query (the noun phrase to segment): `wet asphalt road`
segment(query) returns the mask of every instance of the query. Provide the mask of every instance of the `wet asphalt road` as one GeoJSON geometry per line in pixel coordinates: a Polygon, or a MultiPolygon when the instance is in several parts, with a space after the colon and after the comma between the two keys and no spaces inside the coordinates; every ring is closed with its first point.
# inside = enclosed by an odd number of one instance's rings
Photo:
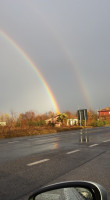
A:
{"type": "Polygon", "coordinates": [[[97,182],[103,185],[108,191],[110,196],[110,127],[105,127],[103,128],[98,128],[82,130],[52,134],[41,136],[26,137],[10,139],[0,140],[0,199],[11,200],[23,200],[27,199],[29,194],[37,189],[42,186],[55,182],[66,180],[88,180],[97,182]]]}

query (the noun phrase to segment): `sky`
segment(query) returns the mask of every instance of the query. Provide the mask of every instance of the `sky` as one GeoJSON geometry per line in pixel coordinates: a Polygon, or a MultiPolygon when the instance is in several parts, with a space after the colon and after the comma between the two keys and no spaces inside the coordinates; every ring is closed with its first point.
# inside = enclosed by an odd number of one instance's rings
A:
{"type": "Polygon", "coordinates": [[[19,113],[31,110],[41,114],[50,111],[57,112],[59,107],[60,113],[68,110],[72,112],[84,108],[96,110],[110,106],[110,91],[109,93],[110,80],[109,76],[110,72],[110,11],[109,13],[110,4],[110,0],[67,0],[8,0],[0,0],[0,92],[0,112],[5,113],[12,111],[19,113]]]}

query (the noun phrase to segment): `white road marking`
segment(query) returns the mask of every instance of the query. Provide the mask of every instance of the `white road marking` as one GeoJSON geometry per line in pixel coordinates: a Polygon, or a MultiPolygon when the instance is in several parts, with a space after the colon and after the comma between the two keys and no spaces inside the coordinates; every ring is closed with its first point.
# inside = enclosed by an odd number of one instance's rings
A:
{"type": "Polygon", "coordinates": [[[88,146],[91,147],[92,147],[100,145],[98,144],[94,144],[92,145],[88,146]]]}
{"type": "Polygon", "coordinates": [[[7,142],[10,143],[16,143],[20,141],[9,141],[11,142],[7,142]]]}
{"type": "Polygon", "coordinates": [[[81,151],[79,150],[75,150],[73,151],[68,152],[65,154],[70,154],[75,153],[81,151]]]}
{"type": "Polygon", "coordinates": [[[102,141],[105,142],[110,142],[110,138],[109,140],[102,141]]]}
{"type": "Polygon", "coordinates": [[[45,162],[51,160],[49,159],[45,159],[31,163],[27,164],[27,166],[31,166],[45,162]]]}

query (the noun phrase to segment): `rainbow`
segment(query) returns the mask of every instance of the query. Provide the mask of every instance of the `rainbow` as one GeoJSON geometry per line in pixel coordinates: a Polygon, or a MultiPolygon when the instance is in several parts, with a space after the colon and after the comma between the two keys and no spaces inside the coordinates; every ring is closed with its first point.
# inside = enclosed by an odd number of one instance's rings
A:
{"type": "Polygon", "coordinates": [[[45,80],[43,76],[36,65],[34,63],[27,54],[13,39],[2,30],[0,30],[0,35],[12,45],[23,57],[30,66],[31,66],[38,76],[46,91],[49,97],[54,109],[56,113],[60,113],[60,110],[56,100],[49,86],[45,80]]]}
{"type": "Polygon", "coordinates": [[[78,68],[78,67],[74,59],[73,60],[73,55],[71,53],[69,49],[65,43],[61,35],[56,32],[56,31],[53,27],[53,26],[50,21],[48,17],[47,19],[47,16],[44,16],[42,12],[38,9],[37,10],[37,6],[33,6],[33,5],[30,0],[30,4],[29,6],[31,5],[35,12],[39,17],[40,15],[40,19],[42,19],[43,23],[45,23],[48,28],[51,32],[54,38],[58,43],[58,44],[60,47],[62,51],[68,60],[70,64],[72,71],[76,79],[80,89],[82,95],[85,101],[87,108],[92,108],[91,103],[90,92],[88,88],[87,87],[87,83],[86,85],[84,78],[83,80],[82,75],[78,68]]]}
{"type": "Polygon", "coordinates": [[[81,73],[78,68],[78,67],[73,59],[73,58],[68,48],[63,44],[63,48],[64,52],[67,56],[69,60],[70,64],[72,67],[72,69],[78,84],[81,92],[86,104],[87,108],[91,109],[92,108],[91,104],[92,106],[90,98],[89,89],[88,90],[87,85],[82,77],[81,73]]]}

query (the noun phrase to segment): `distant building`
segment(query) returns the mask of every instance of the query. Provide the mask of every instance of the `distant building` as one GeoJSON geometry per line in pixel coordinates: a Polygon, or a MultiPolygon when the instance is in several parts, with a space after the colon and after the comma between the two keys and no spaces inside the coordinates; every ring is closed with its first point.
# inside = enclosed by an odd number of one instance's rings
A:
{"type": "Polygon", "coordinates": [[[0,126],[6,126],[6,122],[0,122],[0,126]]]}
{"type": "Polygon", "coordinates": [[[109,107],[102,109],[98,111],[99,115],[99,117],[103,117],[101,118],[105,117],[110,118],[110,107],[109,107]]]}
{"type": "Polygon", "coordinates": [[[50,118],[46,120],[45,119],[46,124],[51,124],[51,123],[55,124],[55,127],[60,127],[61,126],[61,122],[58,122],[58,114],[57,116],[50,118]]]}
{"type": "Polygon", "coordinates": [[[67,119],[67,126],[73,126],[78,125],[78,119],[76,118],[72,119],[67,119]]]}
{"type": "MultiPolygon", "coordinates": [[[[46,124],[51,124],[51,123],[55,124],[55,127],[60,127],[62,124],[62,122],[59,122],[58,119],[59,115],[56,115],[56,116],[49,119],[45,120],[46,124]]],[[[69,126],[73,126],[78,125],[78,119],[79,118],[75,117],[71,119],[66,119],[66,124],[65,125],[69,126]]]]}
{"type": "Polygon", "coordinates": [[[58,118],[58,116],[54,116],[56,117],[52,117],[46,120],[45,119],[46,124],[52,123],[56,123],[58,118]]]}

